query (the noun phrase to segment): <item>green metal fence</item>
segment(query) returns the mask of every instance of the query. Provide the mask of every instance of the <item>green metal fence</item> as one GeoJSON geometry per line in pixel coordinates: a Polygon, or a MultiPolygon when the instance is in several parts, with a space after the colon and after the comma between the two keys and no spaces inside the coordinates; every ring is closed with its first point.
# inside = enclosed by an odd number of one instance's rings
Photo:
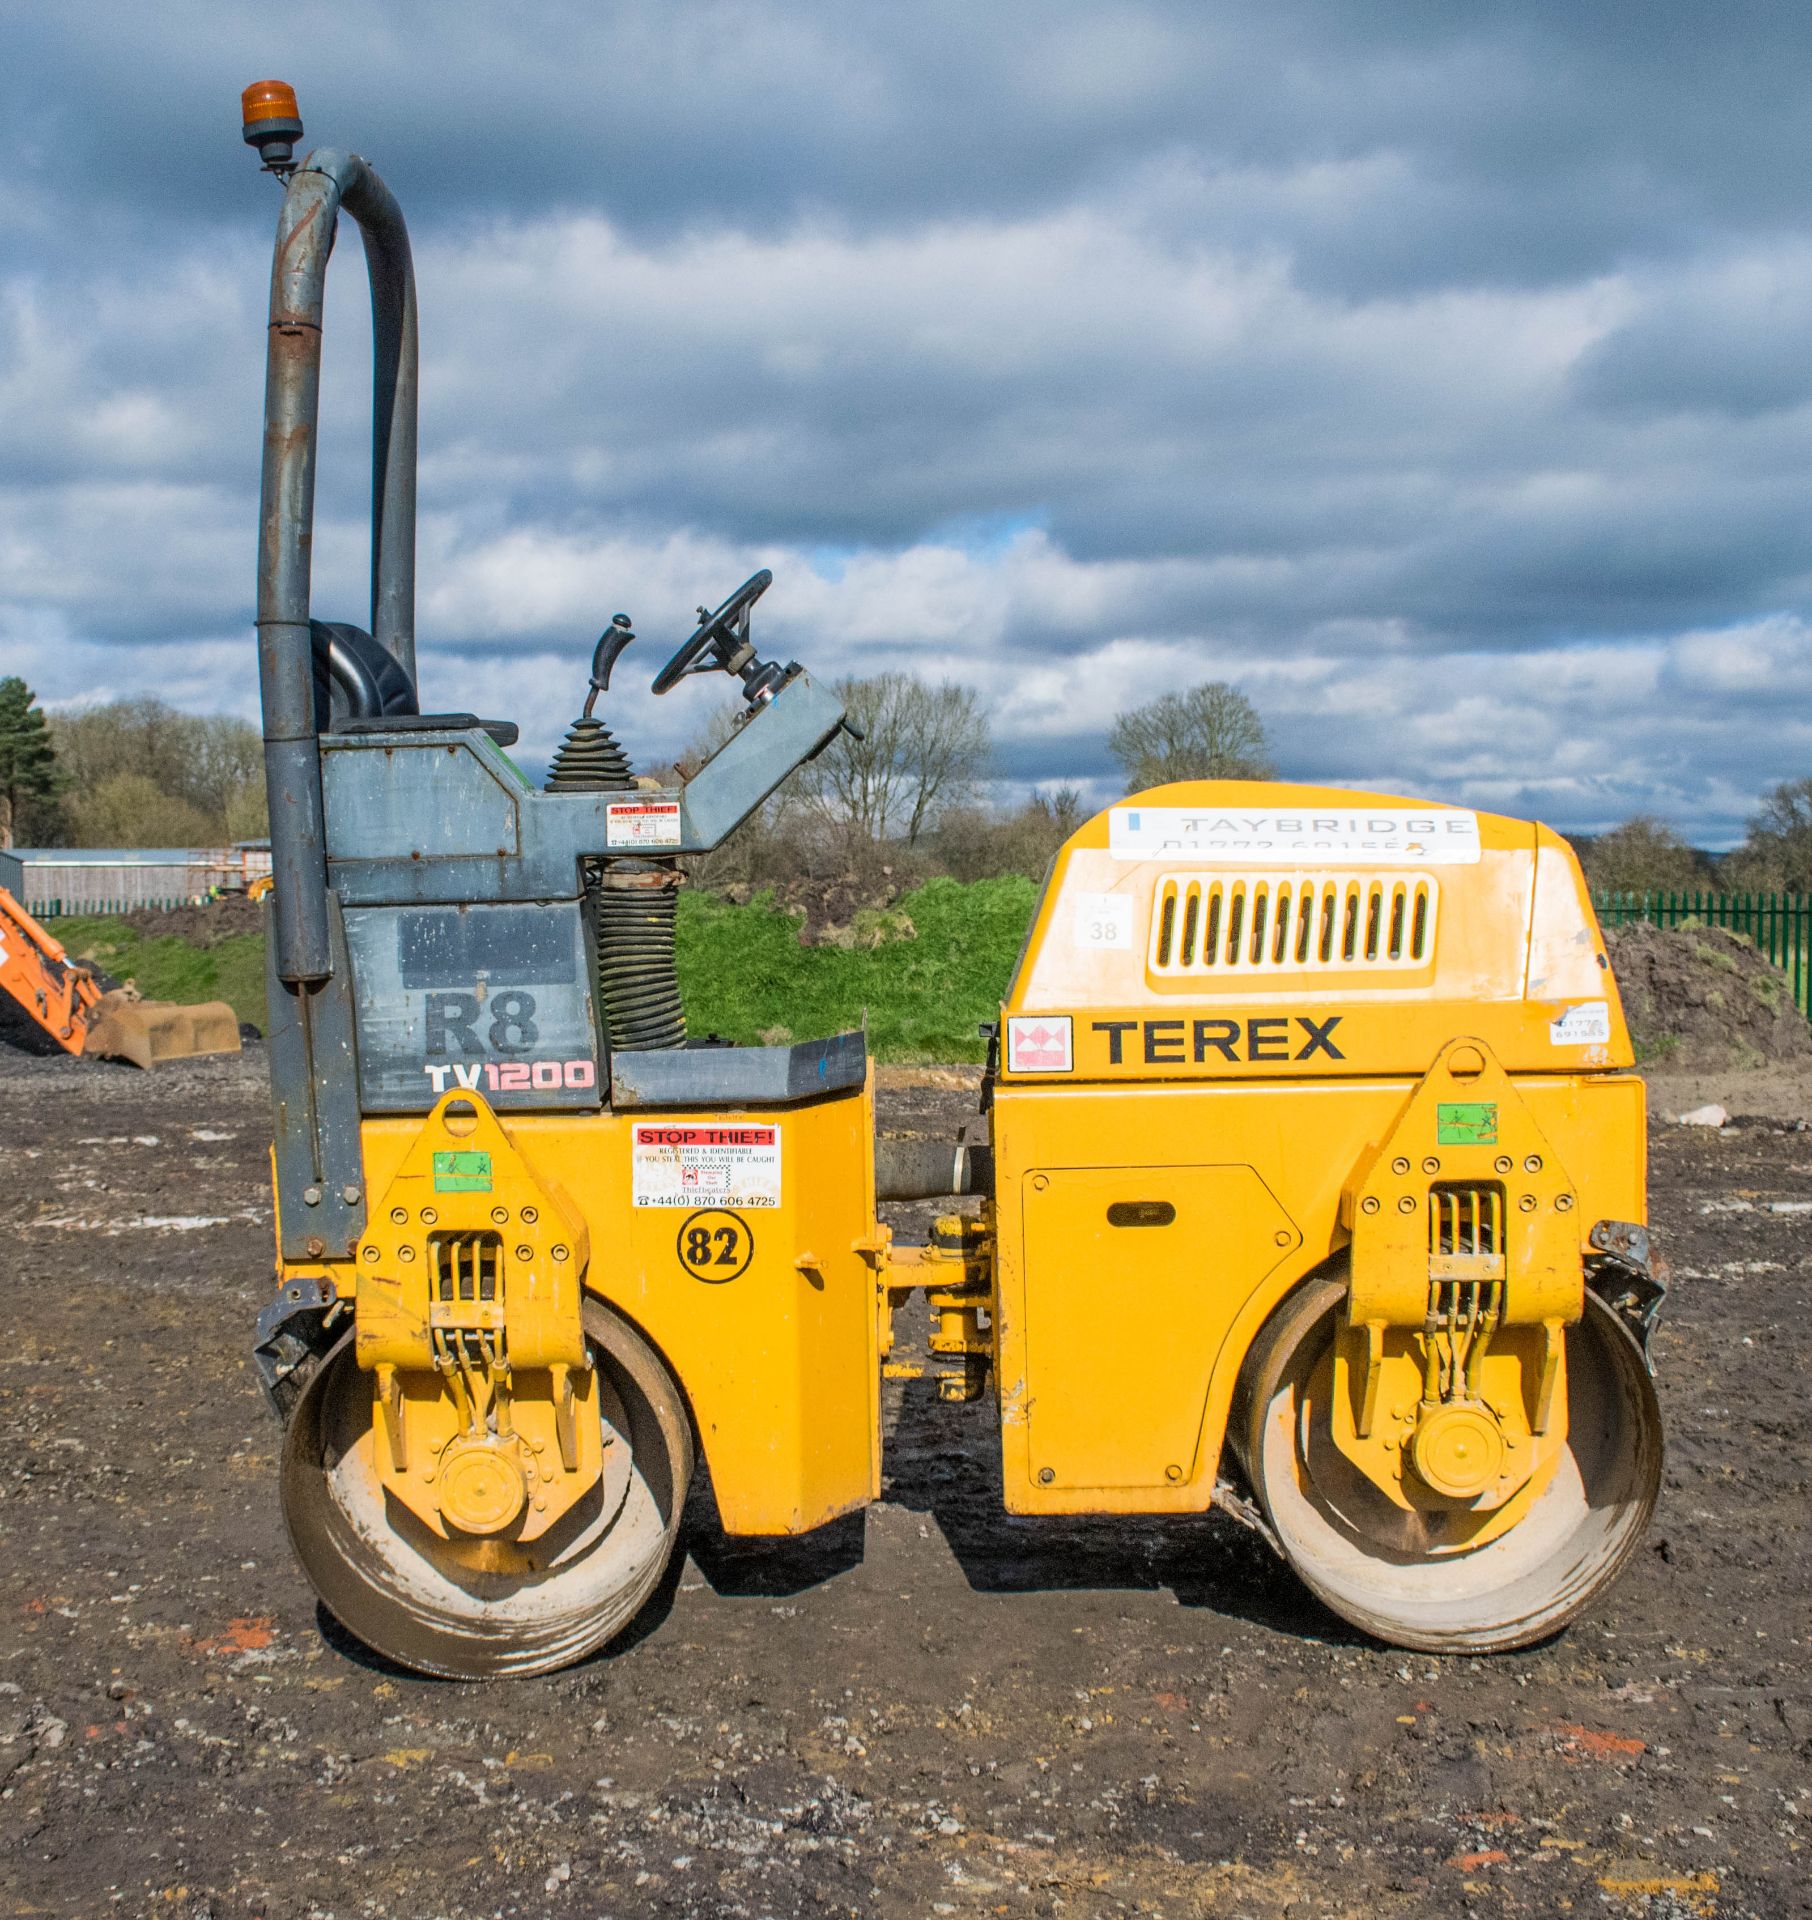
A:
{"type": "Polygon", "coordinates": [[[1786,972],[1798,1007],[1812,1017],[1812,895],[1778,893],[1638,892],[1595,892],[1594,904],[1602,925],[1610,927],[1643,920],[1665,928],[1693,922],[1721,927],[1750,939],[1759,951],[1786,972]]]}

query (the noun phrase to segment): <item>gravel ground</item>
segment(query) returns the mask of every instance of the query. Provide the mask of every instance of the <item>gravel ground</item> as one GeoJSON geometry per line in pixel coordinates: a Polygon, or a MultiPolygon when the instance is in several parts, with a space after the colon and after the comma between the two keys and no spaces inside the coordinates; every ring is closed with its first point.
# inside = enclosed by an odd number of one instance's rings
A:
{"type": "MultiPolygon", "coordinates": [[[[487,1687],[423,1681],[377,1663],[320,1616],[288,1554],[274,1497],[276,1439],[245,1357],[270,1263],[262,1054],[142,1075],[112,1066],[0,1057],[0,1218],[16,1254],[0,1374],[0,1889],[12,1914],[209,1916],[808,1915],[1755,1915],[1809,1914],[1806,1833],[1812,1810],[1807,1408],[1812,1138],[1774,1126],[1656,1130],[1654,1213],[1677,1280],[1658,1346],[1671,1449],[1662,1508],[1647,1547],[1599,1613],[1544,1647],[1488,1661],[1407,1656],[1371,1645],[1330,1618],[1234,1523],[1019,1522],[1002,1515],[989,1406],[942,1408],[921,1383],[889,1390],[887,1492],[866,1520],[787,1547],[724,1542],[697,1504],[686,1558],[638,1632],[581,1670],[487,1687]]],[[[892,1128],[940,1132],[971,1100],[954,1084],[883,1093],[892,1128]]],[[[1765,1102],[1692,1083],[1736,1112],[1812,1112],[1783,1086],[1765,1102]]]]}

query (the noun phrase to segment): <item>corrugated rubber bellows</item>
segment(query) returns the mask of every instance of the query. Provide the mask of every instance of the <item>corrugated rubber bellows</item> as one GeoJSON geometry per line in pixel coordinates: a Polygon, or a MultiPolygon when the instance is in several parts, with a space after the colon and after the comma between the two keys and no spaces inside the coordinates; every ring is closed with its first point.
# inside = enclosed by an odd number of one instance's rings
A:
{"type": "Polygon", "coordinates": [[[600,984],[612,1051],[634,1051],[681,1047],[685,1041],[685,1020],[675,964],[675,945],[678,872],[639,862],[612,862],[603,870],[596,894],[596,933],[600,984]]]}
{"type": "Polygon", "coordinates": [[[607,791],[630,790],[635,786],[631,765],[619,742],[602,720],[588,714],[574,721],[553,757],[546,785],[547,791],[607,791]]]}
{"type": "MultiPolygon", "coordinates": [[[[642,1051],[683,1046],[685,1023],[675,964],[676,892],[681,876],[664,863],[587,859],[583,864],[594,926],[598,969],[598,993],[611,1051],[642,1051]]],[[[635,779],[628,756],[604,722],[588,713],[573,722],[553,757],[546,786],[549,792],[634,791],[635,779]]]]}

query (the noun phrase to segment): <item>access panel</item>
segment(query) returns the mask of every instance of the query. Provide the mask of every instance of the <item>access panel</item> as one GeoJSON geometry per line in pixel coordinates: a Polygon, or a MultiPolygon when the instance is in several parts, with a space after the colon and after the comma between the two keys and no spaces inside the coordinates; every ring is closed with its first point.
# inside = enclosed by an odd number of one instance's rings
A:
{"type": "Polygon", "coordinates": [[[1237,1312],[1264,1275],[1298,1244],[1298,1233],[1272,1194],[1250,1166],[1169,1166],[1033,1170],[1022,1184],[1025,1232],[1026,1412],[1032,1476],[1044,1488],[1140,1488],[1176,1485],[1191,1476],[1215,1357],[1237,1312]]]}

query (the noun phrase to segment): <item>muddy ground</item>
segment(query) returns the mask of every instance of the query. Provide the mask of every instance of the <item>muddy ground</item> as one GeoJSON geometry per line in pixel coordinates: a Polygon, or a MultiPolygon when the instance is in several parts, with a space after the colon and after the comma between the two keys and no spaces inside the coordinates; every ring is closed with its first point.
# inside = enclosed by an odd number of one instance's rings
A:
{"type": "MultiPolygon", "coordinates": [[[[485,1687],[422,1681],[373,1661],[320,1616],[286,1549],[274,1495],[276,1438],[245,1357],[270,1260],[261,1055],[144,1075],[105,1065],[0,1058],[0,1216],[11,1248],[0,1375],[0,1912],[200,1916],[1089,1915],[1787,1915],[1811,1912],[1812,1698],[1807,1413],[1812,1133],[1658,1127],[1654,1210],[1677,1280],[1658,1345],[1671,1448],[1662,1510],[1636,1565],[1596,1615],[1542,1648],[1485,1662],[1402,1655],[1365,1642],[1320,1610],[1237,1524],[1019,1523],[1001,1515],[989,1407],[941,1408],[922,1384],[889,1391],[888,1489],[865,1523],[795,1548],[729,1546],[695,1513],[690,1554],[639,1635],[576,1672],[485,1687]]],[[[895,1126],[926,1128],[969,1101],[959,1089],[887,1095],[895,1126]]],[[[1812,1112],[1812,1082],[1779,1082],[1771,1110],[1812,1112]]]]}

